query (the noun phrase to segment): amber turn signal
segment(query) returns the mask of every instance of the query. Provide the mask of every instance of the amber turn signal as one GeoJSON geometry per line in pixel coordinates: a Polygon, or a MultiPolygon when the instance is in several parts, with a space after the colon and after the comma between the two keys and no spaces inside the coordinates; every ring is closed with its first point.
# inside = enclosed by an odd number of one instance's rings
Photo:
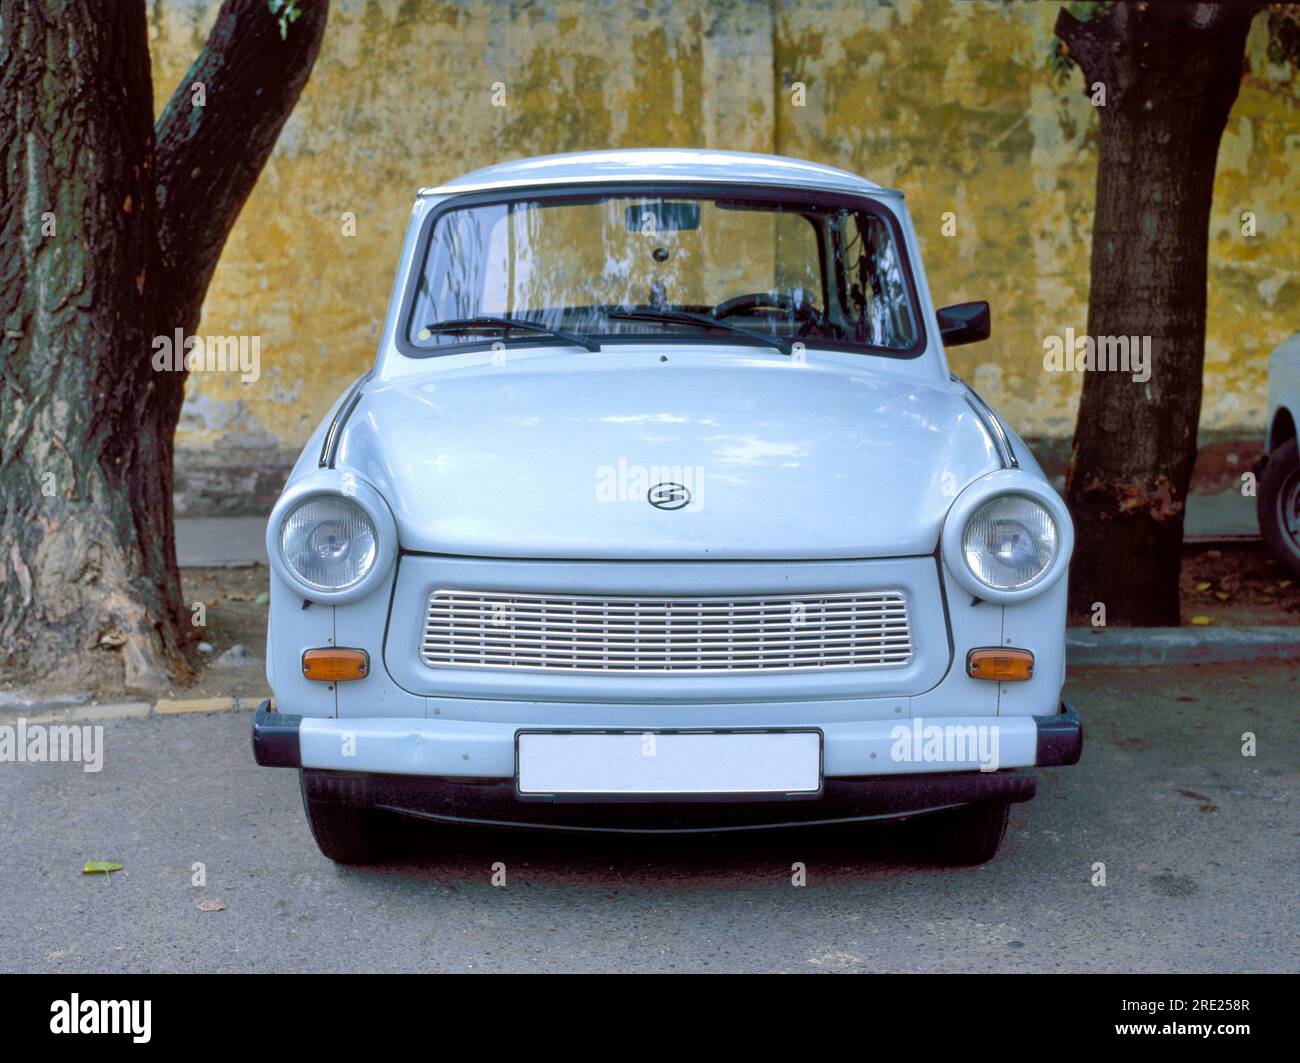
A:
{"type": "Polygon", "coordinates": [[[302,657],[303,674],[308,680],[335,682],[344,682],[365,678],[369,671],[369,658],[366,650],[339,648],[318,648],[306,650],[302,657]]]}
{"type": "Polygon", "coordinates": [[[967,672],[973,678],[992,681],[1021,681],[1031,679],[1033,674],[1034,660],[1032,652],[1022,649],[993,647],[972,649],[967,657],[967,672]]]}

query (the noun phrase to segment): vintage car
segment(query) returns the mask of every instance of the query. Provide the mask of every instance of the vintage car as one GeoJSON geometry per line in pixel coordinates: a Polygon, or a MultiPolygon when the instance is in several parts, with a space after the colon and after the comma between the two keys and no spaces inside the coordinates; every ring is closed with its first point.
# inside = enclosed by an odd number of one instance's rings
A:
{"type": "Polygon", "coordinates": [[[1293,573],[1300,575],[1300,453],[1297,449],[1297,418],[1300,414],[1300,332],[1277,347],[1270,356],[1268,426],[1265,457],[1258,471],[1256,495],[1257,518],[1262,538],[1273,555],[1293,573]]]}
{"type": "Polygon", "coordinates": [[[391,851],[394,813],[447,823],[597,831],[714,831],[915,818],[927,851],[956,864],[989,860],[1005,833],[1010,805],[1035,795],[1035,766],[1075,764],[1083,744],[1079,717],[1062,699],[1067,568],[1074,534],[1066,509],[1023,443],[948,366],[944,348],[990,335],[986,302],[934,308],[902,195],[836,168],[785,158],[715,151],[639,150],[541,157],[485,168],[417,196],[374,366],[340,398],[310,439],[268,521],[267,544],[272,564],[267,670],[273,696],[254,716],[253,747],[259,764],[298,768],[307,818],[321,851],[340,863],[377,861],[391,851]]]}

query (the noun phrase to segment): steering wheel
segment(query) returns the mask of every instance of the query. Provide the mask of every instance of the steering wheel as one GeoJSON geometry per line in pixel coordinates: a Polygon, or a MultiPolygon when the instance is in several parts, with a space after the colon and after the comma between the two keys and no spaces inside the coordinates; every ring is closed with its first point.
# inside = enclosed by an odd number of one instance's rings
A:
{"type": "Polygon", "coordinates": [[[739,313],[763,309],[774,309],[783,311],[807,322],[821,323],[821,316],[815,307],[806,302],[799,303],[790,295],[779,292],[760,292],[739,295],[725,300],[714,307],[710,313],[712,317],[720,319],[739,313]]]}

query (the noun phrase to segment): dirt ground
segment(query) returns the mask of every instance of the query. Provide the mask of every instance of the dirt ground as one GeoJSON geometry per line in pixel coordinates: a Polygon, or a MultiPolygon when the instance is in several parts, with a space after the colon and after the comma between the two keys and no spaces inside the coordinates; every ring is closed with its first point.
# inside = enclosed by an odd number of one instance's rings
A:
{"type": "Polygon", "coordinates": [[[1181,577],[1182,622],[1184,626],[1204,624],[1215,626],[1300,625],[1300,580],[1270,556],[1259,542],[1205,547],[1184,547],[1181,577]]]}
{"type": "Polygon", "coordinates": [[[198,568],[181,570],[186,603],[203,602],[206,608],[206,624],[201,638],[214,649],[199,656],[207,663],[196,684],[177,693],[185,697],[228,696],[251,697],[269,693],[264,676],[268,605],[269,569],[261,564],[236,568],[198,568]],[[240,666],[224,666],[216,663],[219,656],[235,645],[242,645],[254,659],[240,666]]]}

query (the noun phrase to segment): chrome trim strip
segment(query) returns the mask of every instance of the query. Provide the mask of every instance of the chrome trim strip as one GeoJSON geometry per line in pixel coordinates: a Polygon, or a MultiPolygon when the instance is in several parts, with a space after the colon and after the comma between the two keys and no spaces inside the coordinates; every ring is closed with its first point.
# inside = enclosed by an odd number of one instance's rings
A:
{"type": "Polygon", "coordinates": [[[560,188],[595,183],[615,185],[639,185],[648,183],[723,184],[750,188],[811,189],[818,192],[854,196],[904,198],[902,190],[864,183],[860,186],[835,183],[802,184],[789,181],[754,182],[751,178],[679,173],[648,169],[634,173],[554,177],[523,176],[501,180],[418,188],[418,198],[427,198],[486,192],[522,190],[533,188],[560,188]]]}
{"type": "Polygon", "coordinates": [[[954,374],[950,378],[964,388],[966,400],[982,423],[998,451],[1000,460],[1003,468],[1020,468],[1009,437],[997,416],[992,409],[969,384],[954,374]]]}
{"type": "Polygon", "coordinates": [[[341,432],[351,414],[360,400],[363,386],[371,377],[374,369],[367,371],[353,383],[344,400],[340,405],[325,435],[318,464],[318,468],[333,468],[341,432]]]}

